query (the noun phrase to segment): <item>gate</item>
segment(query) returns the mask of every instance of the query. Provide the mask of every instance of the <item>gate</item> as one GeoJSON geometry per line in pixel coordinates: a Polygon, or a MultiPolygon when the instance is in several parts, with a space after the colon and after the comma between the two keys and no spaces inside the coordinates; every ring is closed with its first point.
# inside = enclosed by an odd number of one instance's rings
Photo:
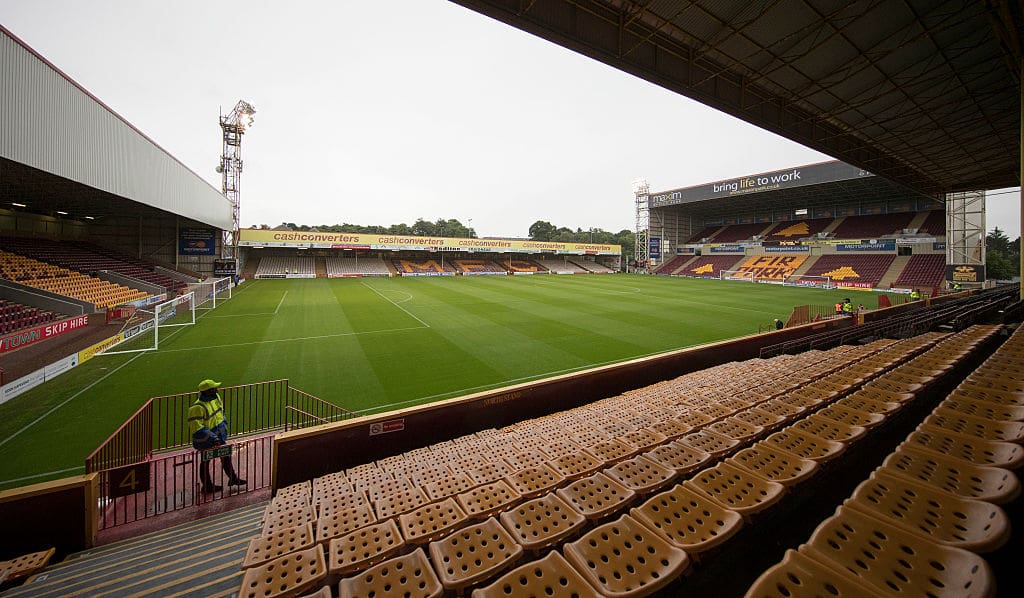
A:
{"type": "Polygon", "coordinates": [[[192,449],[186,414],[197,397],[196,391],[151,398],[86,459],[86,472],[99,472],[100,513],[98,529],[104,529],[269,487],[271,483],[271,451],[273,435],[279,432],[352,418],[351,412],[291,387],[285,379],[218,389],[229,423],[229,456],[238,476],[246,481],[246,485],[228,486],[224,467],[223,446],[201,452],[192,449]],[[222,488],[206,494],[200,488],[200,467],[209,467],[214,484],[222,488]]]}

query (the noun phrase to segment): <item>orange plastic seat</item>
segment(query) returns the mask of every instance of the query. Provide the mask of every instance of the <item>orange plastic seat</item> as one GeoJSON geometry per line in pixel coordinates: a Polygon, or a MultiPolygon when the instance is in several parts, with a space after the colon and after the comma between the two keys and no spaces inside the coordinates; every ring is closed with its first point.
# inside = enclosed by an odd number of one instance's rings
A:
{"type": "Polygon", "coordinates": [[[569,564],[561,554],[556,551],[551,551],[544,558],[527,563],[504,574],[490,585],[473,591],[472,598],[507,598],[553,596],[570,596],[580,598],[602,598],[580,573],[569,564]]]}
{"type": "Polygon", "coordinates": [[[958,398],[965,398],[974,401],[1017,407],[1024,407],[1024,393],[1016,393],[991,389],[984,389],[968,386],[961,386],[953,390],[950,396],[958,398]]]}
{"type": "Polygon", "coordinates": [[[303,525],[314,520],[312,508],[309,504],[272,511],[270,515],[264,518],[262,533],[263,536],[268,536],[278,530],[303,525]]]}
{"type": "Polygon", "coordinates": [[[764,572],[752,585],[745,594],[745,598],[885,598],[892,596],[890,592],[877,592],[843,571],[830,567],[795,550],[790,549],[786,551],[782,561],[764,572]]]}
{"type": "Polygon", "coordinates": [[[939,427],[955,433],[962,434],[988,440],[1021,443],[1024,439],[1024,422],[1014,422],[992,421],[961,414],[954,411],[938,408],[924,420],[923,425],[930,425],[939,427]]]}
{"type": "Polygon", "coordinates": [[[816,415],[841,423],[853,426],[857,426],[869,429],[878,425],[886,420],[886,416],[882,413],[873,413],[848,407],[838,402],[821,409],[816,415]]]}
{"type": "Polygon", "coordinates": [[[996,504],[1006,504],[1013,501],[1020,493],[1020,484],[1016,475],[1010,471],[998,467],[975,465],[905,443],[886,459],[879,472],[906,477],[961,497],[987,501],[996,504]]]}
{"type": "Polygon", "coordinates": [[[763,427],[750,424],[734,417],[727,417],[723,419],[708,425],[706,429],[737,440],[742,444],[746,444],[764,432],[763,427]]]}
{"type": "Polygon", "coordinates": [[[499,480],[472,489],[457,496],[458,503],[471,518],[483,519],[507,509],[523,500],[519,493],[509,486],[507,482],[499,480]]]}
{"type": "Polygon", "coordinates": [[[517,471],[506,477],[505,481],[523,498],[532,498],[546,493],[564,482],[565,478],[547,465],[542,464],[534,467],[530,467],[517,471]]]}
{"type": "Polygon", "coordinates": [[[840,442],[824,439],[797,429],[790,427],[773,434],[761,441],[773,448],[787,451],[805,459],[809,459],[819,462],[825,462],[835,458],[845,450],[845,445],[840,442]]]}
{"type": "Polygon", "coordinates": [[[676,442],[670,442],[643,454],[645,458],[676,471],[677,475],[686,475],[701,468],[712,459],[711,455],[701,450],[676,442]]]}
{"type": "Polygon", "coordinates": [[[736,439],[704,429],[689,434],[680,438],[677,442],[711,455],[713,459],[717,459],[731,452],[740,445],[740,441],[736,439]]]}
{"type": "Polygon", "coordinates": [[[1012,470],[1024,465],[1024,447],[1012,443],[987,440],[955,433],[943,428],[927,425],[921,425],[909,435],[906,442],[945,455],[979,465],[989,465],[1012,470]]]}
{"type": "Polygon", "coordinates": [[[639,456],[617,464],[604,470],[604,474],[621,485],[639,494],[645,494],[657,491],[672,483],[678,474],[674,470],[647,459],[643,456],[639,456]]]}
{"type": "Polygon", "coordinates": [[[499,515],[500,522],[516,541],[527,550],[538,550],[555,545],[581,529],[587,520],[582,515],[573,509],[554,493],[550,493],[538,498],[522,503],[516,507],[499,515]]]}
{"type": "Polygon", "coordinates": [[[755,406],[732,416],[736,419],[752,425],[760,427],[765,430],[773,430],[784,424],[787,420],[786,417],[772,413],[756,407],[755,406]]]}
{"type": "Polygon", "coordinates": [[[673,546],[626,514],[616,521],[602,525],[589,532],[577,541],[566,544],[563,549],[567,559],[584,578],[604,596],[625,598],[651,595],[666,586],[685,572],[691,564],[686,552],[673,546]]]}
{"type": "Polygon", "coordinates": [[[282,596],[294,596],[316,588],[324,582],[328,573],[323,551],[319,544],[304,550],[290,553],[273,560],[245,570],[238,595],[242,598],[270,598],[282,596]]]}
{"type": "Polygon", "coordinates": [[[589,475],[596,471],[605,465],[604,461],[600,460],[585,450],[576,451],[578,452],[557,457],[547,462],[547,466],[561,476],[565,480],[572,480],[581,478],[589,475]]]}
{"type": "Polygon", "coordinates": [[[425,493],[419,487],[414,487],[408,489],[384,495],[374,503],[374,509],[377,515],[378,519],[383,519],[396,516],[413,510],[430,502],[425,493]]]}
{"type": "Polygon", "coordinates": [[[480,485],[491,483],[502,479],[506,476],[511,474],[514,471],[504,461],[498,460],[483,463],[468,472],[468,475],[475,484],[480,485]]]}
{"type": "Polygon", "coordinates": [[[971,552],[934,543],[875,518],[847,508],[839,507],[835,515],[821,524],[815,531],[807,545],[801,547],[800,552],[824,564],[857,578],[860,583],[876,592],[897,595],[923,595],[934,597],[966,598],[970,597],[985,598],[995,595],[994,575],[984,559],[971,552]]]}
{"type": "Polygon", "coordinates": [[[916,482],[876,472],[867,480],[858,486],[853,495],[844,505],[862,511],[928,539],[934,542],[978,552],[991,552],[1003,545],[1009,537],[1009,518],[998,506],[982,501],[960,498],[916,482]]]}
{"type": "Polygon", "coordinates": [[[6,561],[0,561],[0,583],[12,582],[29,576],[44,568],[55,553],[55,547],[22,555],[6,561]]]}
{"type": "Polygon", "coordinates": [[[867,433],[867,428],[842,423],[816,414],[812,414],[793,424],[792,429],[797,429],[820,438],[847,444],[854,442],[863,437],[867,433]]]}
{"type": "Polygon", "coordinates": [[[613,438],[608,440],[597,442],[586,449],[598,459],[608,463],[614,463],[631,457],[640,452],[638,448],[613,438]]]}
{"type": "Polygon", "coordinates": [[[485,581],[512,566],[523,553],[523,549],[501,525],[492,517],[481,523],[463,528],[440,540],[433,542],[429,545],[430,556],[443,586],[448,590],[458,592],[467,586],[485,581]]]}
{"type": "Polygon", "coordinates": [[[469,517],[459,505],[454,498],[450,497],[437,502],[427,504],[412,511],[399,516],[399,526],[406,543],[412,545],[430,542],[446,535],[468,521],[469,517]]]}
{"type": "Polygon", "coordinates": [[[962,397],[950,396],[941,402],[938,409],[945,411],[946,410],[984,419],[1000,421],[1024,421],[1024,406],[1001,405],[962,397]]]}
{"type": "Polygon", "coordinates": [[[330,540],[328,554],[328,570],[331,575],[343,575],[366,568],[395,555],[405,548],[405,542],[394,520],[388,519],[353,531],[330,540]]]}
{"type": "Polygon", "coordinates": [[[743,526],[743,519],[740,514],[717,503],[683,485],[677,485],[672,488],[654,496],[630,512],[632,517],[676,547],[685,550],[688,554],[697,556],[714,548],[735,535],[743,526]]]}
{"type": "Polygon", "coordinates": [[[587,519],[593,521],[601,520],[620,511],[634,499],[636,495],[634,491],[620,484],[603,473],[599,472],[591,476],[571,483],[557,490],[556,494],[574,509],[587,519]]]}
{"type": "Polygon", "coordinates": [[[316,506],[319,517],[329,516],[336,512],[346,511],[353,508],[363,506],[370,508],[371,506],[364,492],[349,491],[330,489],[325,489],[319,494],[314,496],[314,505],[316,506]]]}
{"type": "Polygon", "coordinates": [[[392,558],[367,569],[354,576],[343,579],[338,584],[339,598],[365,598],[371,596],[382,598],[388,596],[414,598],[440,598],[443,593],[443,588],[421,547],[406,555],[392,558]]]}
{"type": "Polygon", "coordinates": [[[306,549],[314,545],[313,526],[308,522],[300,526],[280,529],[267,536],[261,536],[251,540],[242,564],[243,569],[249,568],[280,557],[289,553],[306,549]]]}
{"type": "Polygon", "coordinates": [[[802,458],[790,453],[773,448],[763,443],[756,443],[751,447],[740,451],[724,462],[769,480],[780,483],[786,486],[793,486],[804,481],[815,474],[819,468],[818,463],[812,460],[802,458]]]}
{"type": "Polygon", "coordinates": [[[368,505],[362,505],[344,509],[336,510],[316,520],[315,526],[316,532],[315,541],[319,544],[325,544],[333,538],[346,534],[352,531],[376,522],[377,517],[368,505]]]}
{"type": "Polygon", "coordinates": [[[726,508],[733,510],[748,519],[776,504],[785,495],[785,486],[768,480],[727,463],[721,463],[715,467],[701,471],[690,480],[685,481],[683,485],[701,495],[711,499],[726,508]]]}
{"type": "Polygon", "coordinates": [[[451,474],[450,472],[446,478],[424,484],[423,488],[429,499],[435,501],[454,496],[471,488],[477,485],[468,475],[462,474],[451,474]]]}

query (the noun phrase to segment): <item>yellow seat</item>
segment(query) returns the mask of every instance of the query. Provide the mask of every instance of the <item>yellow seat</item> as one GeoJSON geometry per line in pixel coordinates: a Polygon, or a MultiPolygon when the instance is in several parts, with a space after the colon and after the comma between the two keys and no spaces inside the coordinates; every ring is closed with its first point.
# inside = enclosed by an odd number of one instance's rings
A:
{"type": "Polygon", "coordinates": [[[394,520],[388,519],[355,530],[331,539],[328,546],[328,557],[327,561],[328,571],[331,575],[345,575],[352,572],[364,569],[395,555],[405,548],[405,542],[394,520]]]}
{"type": "Polygon", "coordinates": [[[686,475],[701,468],[713,458],[709,453],[678,442],[669,442],[643,454],[645,458],[676,471],[677,475],[686,475]]]}
{"type": "Polygon", "coordinates": [[[681,437],[677,442],[711,455],[713,459],[717,459],[731,452],[740,445],[740,441],[736,439],[709,430],[703,429],[681,437]]]}
{"type": "Polygon", "coordinates": [[[726,417],[726,418],[708,425],[706,429],[725,436],[731,438],[738,440],[741,444],[745,444],[762,434],[765,429],[740,420],[734,417],[726,417]]]}
{"type": "Polygon", "coordinates": [[[343,511],[359,506],[372,507],[364,492],[338,488],[332,488],[330,489],[324,489],[313,497],[313,503],[316,507],[317,513],[320,517],[328,516],[336,512],[343,511]]]}
{"type": "Polygon", "coordinates": [[[789,427],[767,437],[762,442],[776,449],[784,450],[806,459],[810,459],[822,463],[833,459],[845,451],[845,445],[836,441],[824,439],[801,430],[789,427]]]}
{"type": "Polygon", "coordinates": [[[886,459],[879,471],[884,473],[906,477],[961,497],[987,501],[996,504],[1006,504],[1013,501],[1020,493],[1020,484],[1015,474],[1007,470],[996,467],[970,464],[909,444],[903,444],[886,459]]]}
{"type": "Polygon", "coordinates": [[[924,595],[937,598],[987,598],[995,594],[994,576],[984,559],[966,550],[937,544],[855,510],[839,506],[835,515],[821,524],[815,531],[807,545],[801,547],[800,552],[825,565],[855,577],[861,584],[877,593],[899,595],[924,595]]]}
{"type": "Polygon", "coordinates": [[[316,520],[316,543],[325,544],[332,539],[343,535],[360,528],[374,523],[378,520],[372,509],[364,504],[342,509],[331,510],[316,520]]]}
{"type": "Polygon", "coordinates": [[[475,484],[480,485],[491,483],[502,479],[506,476],[512,474],[512,469],[504,461],[498,460],[482,463],[477,467],[468,471],[468,475],[475,484]]]}
{"type": "Polygon", "coordinates": [[[266,515],[263,520],[262,535],[266,537],[279,529],[294,527],[303,525],[314,520],[312,508],[309,504],[300,504],[285,508],[275,509],[266,515]]]}
{"type": "Polygon", "coordinates": [[[608,439],[589,446],[587,450],[598,459],[603,461],[607,464],[617,462],[631,457],[638,453],[639,449],[629,444],[620,441],[616,439],[608,439]]]}
{"type": "Polygon", "coordinates": [[[667,437],[655,431],[644,428],[620,435],[619,439],[641,450],[646,450],[666,442],[667,437]]]}
{"type": "Polygon", "coordinates": [[[867,587],[856,578],[844,572],[828,566],[797,551],[791,549],[786,551],[782,561],[765,571],[752,585],[745,594],[745,598],[817,598],[821,597],[838,598],[888,598],[892,593],[874,591],[871,587],[867,587]]]}
{"type": "Polygon", "coordinates": [[[859,485],[852,496],[843,505],[865,512],[934,542],[978,552],[991,552],[1003,545],[1009,537],[1009,518],[998,506],[982,501],[960,498],[913,481],[875,472],[869,479],[859,485]]]}
{"type": "Polygon", "coordinates": [[[766,411],[757,407],[752,407],[742,412],[738,413],[733,416],[736,419],[752,425],[760,427],[765,430],[773,430],[784,424],[787,420],[786,417],[766,411]]]}
{"type": "Polygon", "coordinates": [[[290,553],[273,560],[245,570],[238,596],[244,598],[271,598],[281,596],[294,596],[315,589],[325,581],[327,574],[327,570],[323,551],[320,546],[316,545],[304,550],[290,553]]]}
{"type": "Polygon", "coordinates": [[[1024,393],[1016,393],[991,389],[984,389],[968,386],[960,386],[952,391],[950,397],[965,398],[974,401],[1016,407],[1024,407],[1024,393]]]}
{"type": "Polygon", "coordinates": [[[802,431],[820,438],[847,444],[857,441],[866,434],[867,428],[846,424],[816,414],[812,414],[799,421],[795,422],[791,428],[802,431]]]}
{"type": "Polygon", "coordinates": [[[671,545],[657,534],[642,525],[627,514],[616,521],[602,525],[589,532],[577,541],[565,544],[563,550],[568,561],[594,587],[598,589],[602,595],[627,598],[637,596],[648,596],[665,587],[685,572],[690,567],[690,560],[686,552],[671,545]]]}
{"type": "Polygon", "coordinates": [[[512,566],[523,553],[523,549],[501,525],[492,517],[481,523],[463,528],[440,540],[430,543],[429,548],[430,556],[442,585],[448,590],[458,593],[465,587],[485,581],[512,566]]]}
{"type": "Polygon", "coordinates": [[[354,576],[343,579],[338,584],[339,598],[365,598],[369,596],[407,596],[419,598],[439,598],[443,593],[443,588],[421,547],[406,555],[392,558],[369,568],[354,576]]]}
{"type": "Polygon", "coordinates": [[[672,488],[654,496],[629,512],[632,517],[673,545],[697,557],[725,542],[736,534],[743,526],[743,518],[739,513],[723,506],[683,485],[677,485],[672,488]]]}
{"type": "Polygon", "coordinates": [[[48,549],[27,554],[5,561],[0,561],[0,583],[5,583],[15,581],[31,575],[44,568],[55,553],[55,548],[48,549]]]}
{"type": "Polygon", "coordinates": [[[472,489],[457,496],[458,503],[471,518],[483,519],[512,507],[523,499],[520,494],[516,491],[506,482],[501,479],[472,489]]]}
{"type": "Polygon", "coordinates": [[[557,494],[549,493],[535,499],[522,503],[514,508],[499,515],[500,522],[516,541],[527,550],[538,550],[557,544],[582,528],[587,519],[568,505],[557,494]]]}
{"type": "Polygon", "coordinates": [[[840,402],[828,406],[815,414],[817,415],[841,423],[853,426],[857,426],[870,429],[880,424],[886,420],[886,416],[882,413],[875,413],[852,408],[840,402]]]}
{"type": "Polygon", "coordinates": [[[1003,421],[1024,421],[1024,406],[1003,405],[974,400],[961,396],[950,396],[940,403],[938,409],[944,411],[956,412],[988,420],[1003,421]]]}
{"type": "Polygon", "coordinates": [[[396,516],[413,510],[430,502],[425,493],[419,487],[414,487],[408,489],[391,493],[383,496],[374,503],[374,510],[379,520],[396,516]]]}
{"type": "Polygon", "coordinates": [[[564,482],[564,477],[546,465],[542,464],[534,467],[528,467],[515,472],[506,477],[505,481],[524,499],[539,496],[546,493],[564,482]]]}
{"type": "Polygon", "coordinates": [[[607,468],[602,472],[607,476],[621,485],[641,495],[657,491],[671,484],[678,475],[675,470],[661,465],[642,456],[638,456],[607,468]]]}
{"type": "Polygon", "coordinates": [[[565,480],[575,480],[589,475],[596,471],[605,465],[604,461],[599,459],[585,450],[578,450],[577,452],[560,456],[548,461],[546,465],[557,473],[565,480]]]}
{"type": "Polygon", "coordinates": [[[955,433],[971,436],[987,440],[1020,443],[1024,440],[1024,422],[1014,422],[992,421],[966,415],[955,411],[938,408],[924,420],[923,425],[929,425],[939,427],[955,433]]]}
{"type": "Polygon", "coordinates": [[[455,474],[449,473],[447,477],[433,482],[425,483],[421,482],[424,490],[430,500],[437,501],[448,497],[452,497],[477,485],[468,475],[462,474],[455,474]]]}
{"type": "Polygon", "coordinates": [[[581,574],[575,569],[556,551],[550,551],[546,557],[525,564],[504,574],[490,585],[473,591],[472,598],[503,598],[524,596],[572,596],[580,598],[603,598],[587,582],[581,574]]]}

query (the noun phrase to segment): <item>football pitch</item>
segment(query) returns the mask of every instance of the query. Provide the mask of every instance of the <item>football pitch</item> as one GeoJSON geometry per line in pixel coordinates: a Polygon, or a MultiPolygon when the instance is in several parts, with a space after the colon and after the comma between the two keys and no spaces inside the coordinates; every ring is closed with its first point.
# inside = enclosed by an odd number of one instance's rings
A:
{"type": "MultiPolygon", "coordinates": [[[[83,473],[85,457],[151,396],[193,391],[200,380],[210,378],[232,385],[286,378],[296,388],[361,414],[406,407],[694,345],[753,334],[776,318],[786,319],[795,305],[831,305],[852,292],[708,280],[627,275],[519,276],[273,280],[248,281],[235,289],[233,298],[199,314],[196,325],[162,330],[159,351],[96,357],[67,373],[0,406],[0,489],[83,473]]],[[[856,293],[853,301],[876,306],[874,294],[856,293]]]]}

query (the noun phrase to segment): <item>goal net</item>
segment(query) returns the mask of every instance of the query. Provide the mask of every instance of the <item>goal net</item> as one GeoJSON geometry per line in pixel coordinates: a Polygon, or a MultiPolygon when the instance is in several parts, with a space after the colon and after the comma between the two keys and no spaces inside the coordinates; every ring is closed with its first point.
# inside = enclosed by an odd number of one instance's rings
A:
{"type": "Polygon", "coordinates": [[[783,284],[787,286],[805,286],[829,289],[837,288],[832,284],[830,276],[788,275],[783,280],[783,284]]]}
{"type": "Polygon", "coordinates": [[[165,302],[149,307],[135,309],[134,313],[126,321],[121,330],[122,340],[103,352],[104,355],[144,352],[158,349],[161,336],[167,334],[171,328],[194,325],[196,320],[195,314],[196,304],[194,293],[190,292],[165,302]]]}
{"type": "Polygon", "coordinates": [[[189,284],[189,290],[195,295],[196,309],[205,310],[211,310],[216,308],[219,303],[231,298],[232,294],[232,283],[229,277],[221,278],[209,278],[201,282],[189,284]]]}
{"type": "Polygon", "coordinates": [[[743,281],[750,282],[755,282],[754,272],[750,271],[732,270],[720,270],[720,279],[723,280],[743,281]]]}

